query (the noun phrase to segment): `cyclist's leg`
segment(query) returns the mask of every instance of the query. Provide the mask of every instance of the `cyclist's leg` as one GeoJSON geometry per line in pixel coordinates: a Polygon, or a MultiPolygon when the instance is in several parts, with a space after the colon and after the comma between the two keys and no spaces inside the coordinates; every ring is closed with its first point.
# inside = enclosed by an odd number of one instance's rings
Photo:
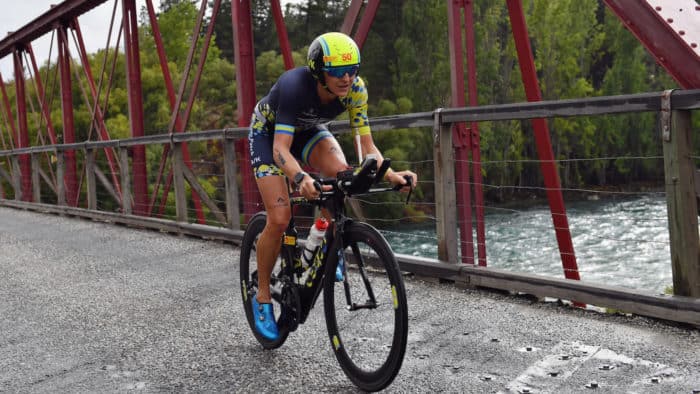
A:
{"type": "Polygon", "coordinates": [[[317,142],[312,138],[304,149],[305,156],[302,158],[310,165],[321,172],[322,176],[326,177],[335,176],[338,172],[349,168],[346,158],[337,140],[326,129],[322,129],[316,134],[317,142]]]}
{"type": "Polygon", "coordinates": [[[269,175],[256,179],[267,214],[267,224],[260,235],[257,246],[258,281],[259,285],[257,297],[257,301],[261,303],[267,303],[271,302],[270,289],[270,276],[280,249],[282,236],[289,222],[291,215],[286,181],[283,176],[275,175],[269,175]]]}
{"type": "Polygon", "coordinates": [[[280,250],[282,234],[285,230],[291,216],[291,209],[289,205],[287,185],[283,172],[275,165],[272,154],[272,143],[273,135],[269,129],[269,123],[265,119],[266,110],[259,114],[257,109],[251,120],[251,128],[249,136],[251,164],[267,215],[266,225],[259,237],[257,248],[258,280],[259,286],[257,296],[257,301],[268,304],[271,300],[269,285],[271,273],[280,250]]]}
{"type": "MultiPolygon", "coordinates": [[[[326,130],[320,130],[316,135],[318,139],[314,146],[304,150],[309,152],[305,158],[310,165],[319,170],[324,177],[336,176],[338,172],[345,170],[349,168],[344,154],[337,140],[326,130]]],[[[336,281],[343,281],[344,269],[343,264],[339,264],[336,270],[335,277],[336,281]]],[[[332,219],[330,213],[324,208],[321,213],[329,222],[332,219]]]]}
{"type": "MultiPolygon", "coordinates": [[[[345,170],[349,168],[346,158],[338,142],[328,130],[320,129],[316,135],[307,144],[302,155],[304,161],[320,172],[323,177],[335,177],[338,172],[345,170]]],[[[323,208],[322,213],[326,219],[331,220],[327,211],[323,208]]]]}

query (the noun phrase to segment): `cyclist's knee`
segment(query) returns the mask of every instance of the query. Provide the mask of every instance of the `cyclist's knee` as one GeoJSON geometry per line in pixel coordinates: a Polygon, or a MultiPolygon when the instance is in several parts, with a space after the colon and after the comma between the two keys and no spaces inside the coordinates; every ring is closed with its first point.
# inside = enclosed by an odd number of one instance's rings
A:
{"type": "Polygon", "coordinates": [[[274,214],[268,211],[266,226],[265,230],[275,236],[281,236],[286,229],[289,223],[291,216],[291,212],[275,212],[274,214]]]}
{"type": "Polygon", "coordinates": [[[334,176],[339,172],[346,170],[351,167],[344,161],[337,161],[332,164],[327,171],[329,172],[328,176],[334,176]]]}

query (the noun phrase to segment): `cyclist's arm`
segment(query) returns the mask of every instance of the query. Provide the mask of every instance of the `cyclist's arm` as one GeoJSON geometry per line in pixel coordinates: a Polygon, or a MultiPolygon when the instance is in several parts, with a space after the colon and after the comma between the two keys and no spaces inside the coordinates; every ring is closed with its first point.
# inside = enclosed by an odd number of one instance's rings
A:
{"type": "Polygon", "coordinates": [[[276,132],[274,136],[273,145],[273,158],[276,164],[284,173],[288,179],[293,179],[296,174],[302,170],[299,164],[290,151],[292,143],[293,135],[284,134],[276,132]]]}
{"type": "MultiPolygon", "coordinates": [[[[381,152],[374,142],[371,134],[360,135],[360,147],[362,150],[364,156],[371,154],[375,155],[378,167],[383,163],[383,156],[381,152]]],[[[389,167],[383,179],[393,184],[400,184],[404,183],[403,175],[412,175],[415,179],[415,174],[402,171],[403,172],[396,172],[389,167]]]]}
{"type": "MultiPolygon", "coordinates": [[[[290,150],[293,138],[293,134],[289,134],[276,132],[274,136],[273,145],[273,158],[278,167],[281,169],[289,180],[293,180],[295,175],[303,170],[292,154],[290,150]]],[[[300,184],[296,185],[303,196],[308,199],[314,199],[318,197],[318,192],[314,184],[314,179],[310,176],[305,176],[300,184]]]]}
{"type": "MultiPolygon", "coordinates": [[[[377,165],[380,166],[383,161],[383,156],[373,141],[368,118],[368,94],[362,78],[357,77],[354,82],[350,93],[344,100],[349,116],[350,124],[354,138],[356,152],[360,152],[363,158],[370,154],[374,154],[377,160],[377,165]]],[[[416,174],[410,171],[403,171],[395,172],[390,167],[385,174],[384,179],[395,185],[405,183],[404,176],[407,175],[412,177],[414,181],[414,187],[417,180],[416,174]]]]}

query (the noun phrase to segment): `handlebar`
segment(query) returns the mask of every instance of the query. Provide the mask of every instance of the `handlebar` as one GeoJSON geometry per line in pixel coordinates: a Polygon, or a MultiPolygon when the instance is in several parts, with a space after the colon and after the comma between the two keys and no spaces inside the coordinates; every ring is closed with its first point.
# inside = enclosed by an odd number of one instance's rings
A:
{"type": "MultiPolygon", "coordinates": [[[[406,202],[408,205],[413,189],[413,177],[409,175],[404,176],[405,183],[396,185],[392,187],[378,188],[374,188],[383,178],[390,166],[391,160],[388,158],[384,159],[381,166],[377,169],[377,160],[373,157],[369,156],[363,162],[361,166],[339,172],[336,177],[322,178],[314,174],[310,175],[314,178],[314,186],[320,193],[320,197],[313,202],[320,204],[342,192],[342,197],[391,191],[397,191],[409,186],[409,191],[406,202]],[[328,185],[332,186],[331,190],[326,191],[322,190],[324,185],[328,185]]],[[[300,201],[305,200],[302,196],[300,201]]]]}

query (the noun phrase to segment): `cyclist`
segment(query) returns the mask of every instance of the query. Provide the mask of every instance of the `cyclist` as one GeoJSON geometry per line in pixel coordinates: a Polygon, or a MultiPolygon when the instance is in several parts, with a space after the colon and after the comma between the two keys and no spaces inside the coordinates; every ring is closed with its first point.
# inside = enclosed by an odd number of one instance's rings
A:
{"type": "MultiPolygon", "coordinates": [[[[324,33],[313,40],[309,48],[307,58],[308,66],[300,67],[285,72],[277,81],[266,96],[257,103],[251,121],[251,129],[249,135],[251,163],[267,214],[267,223],[257,243],[258,291],[252,299],[257,331],[267,339],[274,340],[279,335],[274,316],[270,292],[270,276],[280,250],[282,237],[291,216],[288,187],[285,176],[306,199],[318,199],[320,192],[314,187],[314,181],[302,168],[298,160],[318,170],[324,178],[350,168],[338,142],[327,129],[326,124],[347,110],[355,139],[358,155],[374,154],[380,166],[383,158],[373,141],[367,115],[367,92],[363,80],[359,77],[360,53],[358,46],[349,36],[338,32],[324,33]]],[[[414,187],[418,177],[412,171],[393,171],[389,168],[384,179],[395,185],[405,184],[404,175],[411,175],[414,187]]]]}

